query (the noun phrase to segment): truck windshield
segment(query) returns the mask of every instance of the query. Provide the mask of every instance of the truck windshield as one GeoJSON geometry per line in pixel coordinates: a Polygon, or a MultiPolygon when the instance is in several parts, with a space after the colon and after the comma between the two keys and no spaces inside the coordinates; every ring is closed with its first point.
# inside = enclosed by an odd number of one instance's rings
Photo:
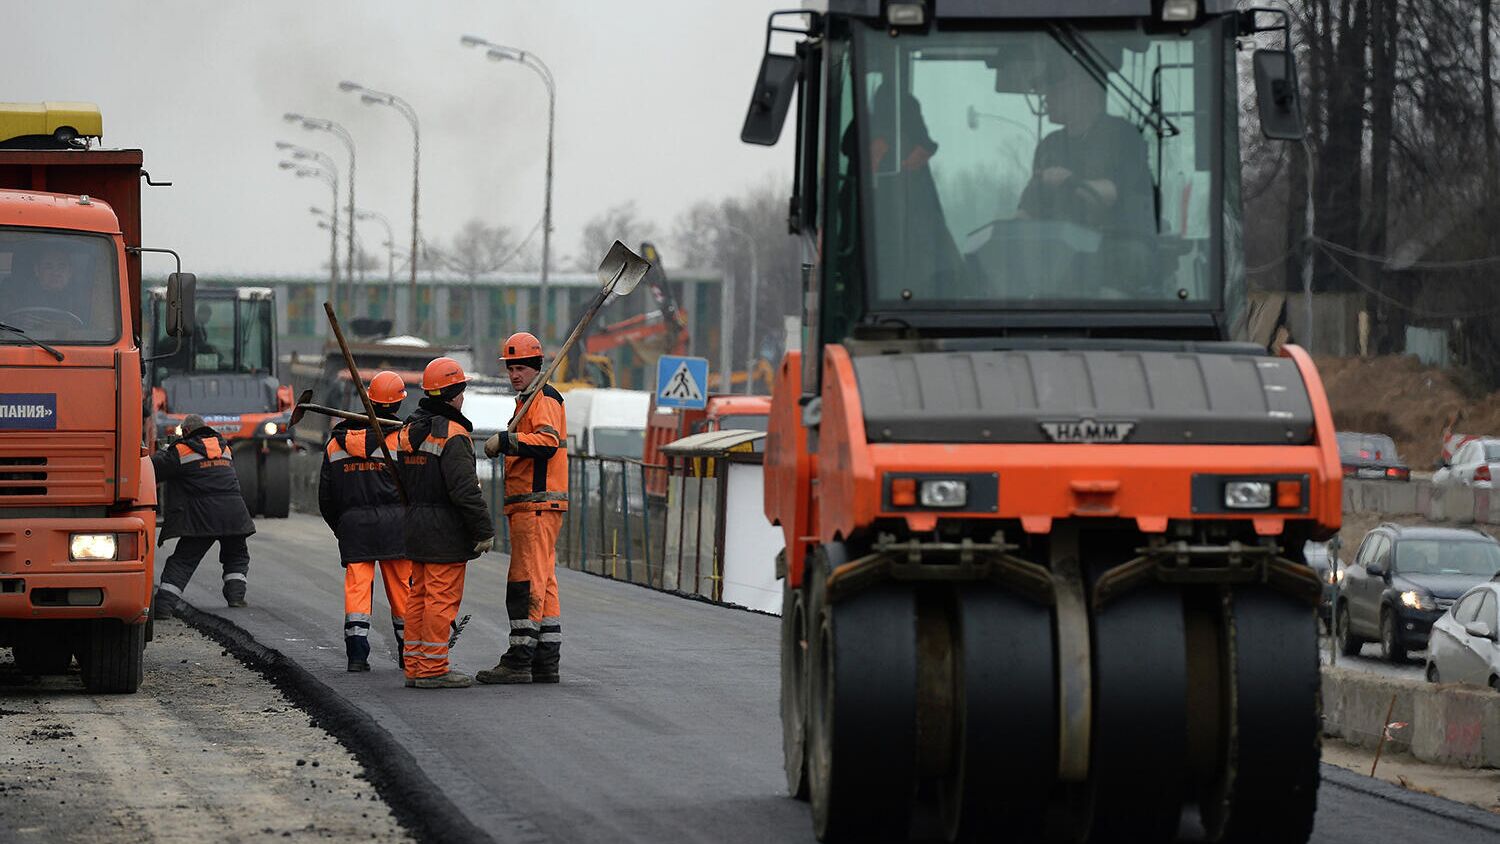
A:
{"type": "Polygon", "coordinates": [[[1158,33],[1126,28],[1077,29],[1069,25],[1047,29],[942,31],[898,38],[874,26],[855,31],[851,102],[845,98],[836,167],[841,178],[834,211],[855,214],[853,183],[858,180],[870,307],[887,313],[913,309],[1216,309],[1224,307],[1226,218],[1237,216],[1238,161],[1224,155],[1226,78],[1225,34],[1218,26],[1158,33]]]}
{"type": "MultiPolygon", "coordinates": [[[[106,236],[0,228],[0,321],[17,327],[36,340],[58,344],[103,344],[115,342],[120,334],[119,280],[114,242],[106,236]]],[[[2,333],[0,344],[19,344],[28,342],[14,334],[2,333]]]]}
{"type": "MultiPolygon", "coordinates": [[[[206,297],[200,294],[196,306],[194,331],[178,352],[156,363],[154,383],[159,385],[163,379],[175,374],[203,374],[228,373],[268,374],[274,372],[272,333],[274,315],[270,298],[250,298],[206,297]]],[[[166,351],[176,347],[176,340],[165,335],[164,302],[159,296],[153,298],[156,349],[166,351]]]]}

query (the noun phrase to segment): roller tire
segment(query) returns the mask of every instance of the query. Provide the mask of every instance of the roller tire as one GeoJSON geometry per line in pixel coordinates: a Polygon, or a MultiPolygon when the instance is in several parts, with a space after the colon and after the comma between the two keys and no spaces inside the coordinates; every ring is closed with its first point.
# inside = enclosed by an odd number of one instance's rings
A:
{"type": "Polygon", "coordinates": [[[82,637],[80,665],[84,685],[89,691],[100,693],[136,693],[143,677],[143,660],[146,637],[145,624],[125,624],[117,620],[92,620],[82,637]]]}
{"type": "Polygon", "coordinates": [[[916,603],[912,589],[889,582],[831,604],[822,598],[827,573],[843,559],[841,552],[820,552],[813,571],[812,604],[817,610],[817,634],[812,636],[809,669],[809,782],[815,834],[820,841],[847,842],[905,839],[910,823],[915,788],[917,651],[916,644],[916,603]]]}
{"type": "Polygon", "coordinates": [[[1234,844],[1257,842],[1306,842],[1311,835],[1319,785],[1321,704],[1319,663],[1314,610],[1285,596],[1263,588],[1246,587],[1233,592],[1227,623],[1232,625],[1236,725],[1235,767],[1222,840],[1234,844]]]}
{"type": "Polygon", "coordinates": [[[253,441],[248,443],[242,442],[231,446],[231,456],[238,480],[240,491],[250,515],[254,516],[260,514],[260,473],[258,447],[253,441]]]}
{"type": "Polygon", "coordinates": [[[955,841],[1040,841],[1045,831],[1045,813],[1038,809],[1046,804],[1056,778],[1058,740],[1056,672],[1052,609],[986,584],[965,584],[957,595],[956,610],[959,647],[959,738],[957,827],[948,831],[955,841]]]}
{"type": "Polygon", "coordinates": [[[1178,590],[1153,584],[1128,593],[1100,609],[1093,619],[1094,707],[1090,781],[1094,785],[1095,799],[1092,841],[1175,842],[1180,826],[1186,785],[1188,701],[1186,634],[1182,595],[1178,590]]]}
{"type": "Polygon", "coordinates": [[[781,671],[780,706],[783,735],[784,766],[789,795],[799,800],[808,800],[808,786],[806,745],[807,723],[807,662],[808,646],[806,638],[805,588],[791,586],[788,579],[783,590],[781,637],[781,671]]]}
{"type": "Polygon", "coordinates": [[[291,485],[291,454],[288,446],[280,443],[272,443],[262,458],[260,474],[261,515],[272,518],[286,518],[290,511],[291,485]]]}

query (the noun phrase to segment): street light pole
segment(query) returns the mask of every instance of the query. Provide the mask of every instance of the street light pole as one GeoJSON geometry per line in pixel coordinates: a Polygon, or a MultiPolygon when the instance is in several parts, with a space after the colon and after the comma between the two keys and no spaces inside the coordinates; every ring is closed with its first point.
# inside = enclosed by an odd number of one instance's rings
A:
{"type": "MultiPolygon", "coordinates": [[[[338,166],[332,157],[318,150],[283,141],[276,141],[276,148],[289,153],[294,161],[314,161],[335,179],[335,190],[337,192],[338,166]]],[[[340,288],[338,270],[335,265],[329,294],[330,299],[338,308],[340,288]]],[[[352,284],[352,255],[346,267],[345,281],[352,284]]],[[[337,223],[338,198],[336,194],[333,203],[335,223],[337,223]]]]}
{"type": "MultiPolygon", "coordinates": [[[[747,395],[753,393],[753,375],[758,355],[756,325],[756,315],[758,294],[760,286],[756,240],[746,231],[730,224],[722,224],[725,230],[743,237],[748,245],[750,262],[750,280],[748,330],[749,333],[745,391],[747,395]]],[[[726,393],[730,388],[726,387],[726,393]]]]}
{"type": "Polygon", "coordinates": [[[395,252],[393,231],[389,221],[383,214],[365,209],[356,209],[356,218],[362,220],[373,219],[380,223],[385,229],[387,238],[386,243],[388,254],[388,295],[391,301],[392,315],[394,325],[396,290],[394,276],[394,258],[395,252]]]}
{"type": "Polygon", "coordinates": [[[408,316],[411,333],[420,334],[420,328],[417,324],[417,268],[419,252],[420,145],[420,133],[419,122],[414,108],[406,101],[396,95],[367,88],[357,83],[345,80],[339,83],[339,89],[346,92],[359,92],[363,103],[367,105],[384,105],[395,109],[406,118],[413,132],[412,234],[410,260],[410,296],[408,316]]]}
{"type": "Polygon", "coordinates": [[[516,61],[532,69],[542,80],[548,92],[548,122],[543,225],[543,249],[541,275],[533,324],[545,335],[547,326],[543,325],[550,269],[550,240],[552,232],[552,209],[555,113],[555,81],[549,67],[532,53],[501,45],[473,35],[461,36],[461,45],[487,48],[487,57],[496,61],[509,60],[516,61]]]}
{"type": "Polygon", "coordinates": [[[330,301],[337,291],[338,271],[338,212],[339,184],[337,171],[331,168],[327,169],[316,166],[306,166],[294,161],[284,160],[277,165],[281,169],[290,171],[298,178],[323,177],[332,189],[333,208],[332,221],[333,221],[330,254],[330,301]]]}
{"type": "MultiPolygon", "coordinates": [[[[344,127],[334,121],[289,113],[282,118],[289,122],[300,123],[305,130],[327,131],[340,139],[348,150],[349,161],[347,174],[348,184],[348,197],[347,212],[348,218],[352,221],[355,216],[356,158],[354,141],[350,132],[344,127]]],[[[347,242],[346,265],[349,269],[350,295],[353,294],[352,278],[355,261],[355,247],[353,229],[351,225],[347,242]]],[[[332,297],[335,307],[339,307],[337,297],[332,297]]]]}

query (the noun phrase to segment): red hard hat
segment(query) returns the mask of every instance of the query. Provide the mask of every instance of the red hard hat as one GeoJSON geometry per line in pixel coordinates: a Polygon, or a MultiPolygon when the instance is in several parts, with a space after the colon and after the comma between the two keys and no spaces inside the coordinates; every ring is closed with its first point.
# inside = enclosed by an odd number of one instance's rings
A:
{"type": "Polygon", "coordinates": [[[509,337],[503,345],[501,359],[506,360],[525,359],[540,357],[544,354],[540,341],[533,335],[527,332],[518,332],[509,337]]]}
{"type": "Polygon", "coordinates": [[[381,371],[371,379],[368,390],[369,396],[372,402],[384,404],[397,403],[403,401],[406,397],[404,381],[397,373],[390,371],[381,371]]]}
{"type": "Polygon", "coordinates": [[[422,381],[423,390],[434,395],[449,386],[467,381],[466,375],[457,361],[449,357],[440,357],[430,362],[424,370],[422,381]]]}

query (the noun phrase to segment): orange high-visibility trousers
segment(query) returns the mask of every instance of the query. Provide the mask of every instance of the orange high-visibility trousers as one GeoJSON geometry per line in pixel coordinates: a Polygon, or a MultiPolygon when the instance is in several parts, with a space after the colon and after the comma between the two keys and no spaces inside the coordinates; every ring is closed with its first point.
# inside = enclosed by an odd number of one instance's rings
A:
{"type": "MultiPolygon", "coordinates": [[[[344,634],[348,659],[367,661],[370,649],[368,639],[371,622],[373,601],[373,584],[377,561],[347,563],[345,569],[345,603],[344,634]]],[[[410,586],[411,562],[405,559],[378,560],[381,577],[390,608],[397,655],[404,654],[404,630],[410,586]]]]}
{"type": "Polygon", "coordinates": [[[560,609],[556,576],[556,544],[564,514],[559,511],[517,511],[509,515],[511,553],[506,596],[507,613],[510,621],[509,648],[500,663],[512,668],[529,669],[535,674],[554,674],[558,671],[561,644],[560,609]]]}
{"type": "Polygon", "coordinates": [[[448,652],[452,625],[459,611],[467,563],[423,563],[414,561],[412,565],[412,584],[406,619],[405,675],[412,679],[442,676],[449,671],[448,652]]]}

